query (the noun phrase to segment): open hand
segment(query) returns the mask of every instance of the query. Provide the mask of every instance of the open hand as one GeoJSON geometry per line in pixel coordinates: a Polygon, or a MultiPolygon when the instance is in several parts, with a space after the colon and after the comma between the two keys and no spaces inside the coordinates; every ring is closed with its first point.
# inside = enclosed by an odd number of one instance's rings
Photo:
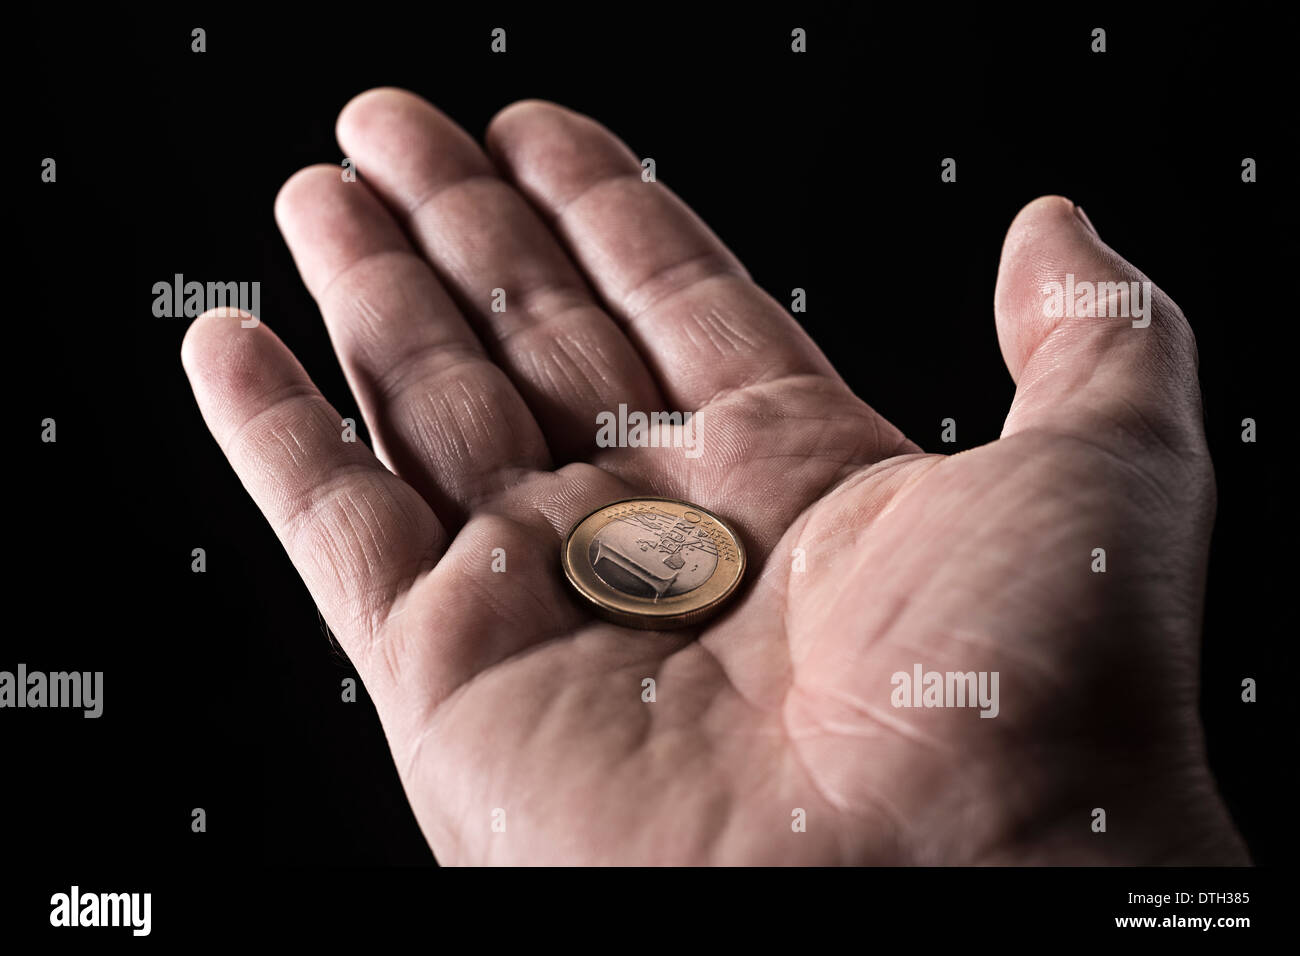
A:
{"type": "Polygon", "coordinates": [[[1209,776],[1196,709],[1201,601],[1216,492],[1202,429],[1194,337],[1176,305],[1156,289],[1149,328],[1122,318],[1045,316],[1042,285],[1053,280],[1144,281],[1062,197],[1036,199],[1015,218],[1005,243],[995,298],[998,337],[1017,391],[1000,440],[954,456],[926,454],[854,395],[799,326],[663,184],[642,181],[640,160],[597,123],[549,103],[518,102],[491,122],[486,153],[435,108],[405,92],[376,89],[353,100],[338,119],[338,139],[361,179],[345,183],[336,165],[303,169],[282,188],[275,215],[317,303],[376,446],[344,441],[340,418],[271,330],[210,313],[194,322],[182,355],[205,421],[276,532],[374,699],[414,813],[441,863],[736,863],[1245,862],[1245,854],[1209,776]],[[676,632],[635,631],[594,620],[571,595],[559,567],[559,543],[574,521],[609,501],[642,493],[687,499],[721,514],[743,535],[751,576],[732,606],[706,627],[676,632]],[[619,408],[698,412],[700,457],[672,448],[597,448],[596,415],[619,408]],[[925,671],[999,673],[997,716],[966,708],[895,707],[893,674],[925,671]],[[1093,832],[1093,808],[1106,809],[1107,832],[1093,832]],[[655,679],[655,702],[642,701],[644,678],[655,679]],[[504,549],[507,571],[492,571],[494,549],[504,549]],[[1094,572],[1096,548],[1105,549],[1107,572],[1094,572]]]}

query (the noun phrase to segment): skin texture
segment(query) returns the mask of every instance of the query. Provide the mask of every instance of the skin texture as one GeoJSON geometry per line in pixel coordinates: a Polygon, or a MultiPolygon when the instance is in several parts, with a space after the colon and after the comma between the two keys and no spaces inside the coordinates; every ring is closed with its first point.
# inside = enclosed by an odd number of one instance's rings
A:
{"type": "Polygon", "coordinates": [[[926,455],[849,390],[806,334],[663,184],[641,182],[638,158],[596,122],[547,102],[514,103],[490,123],[485,150],[429,104],[402,90],[372,90],[347,104],[336,132],[362,179],[346,184],[334,165],[303,169],[282,188],[275,216],[322,315],[376,445],[343,442],[340,418],[270,329],[207,313],[190,327],[181,354],[206,423],[277,534],[373,697],[414,813],[440,863],[1246,863],[1247,857],[1208,772],[1197,708],[1199,623],[1216,489],[1202,428],[1194,336],[1176,305],[1156,289],[1151,327],[1137,330],[1127,318],[1046,318],[1041,285],[1053,279],[1146,280],[1106,245],[1068,199],[1046,196],[1026,205],[1008,229],[994,297],[998,337],[1017,391],[1000,440],[954,456],[926,455]],[[640,493],[686,498],[731,519],[751,555],[751,580],[724,616],[689,632],[639,632],[595,621],[573,600],[558,566],[558,544],[573,522],[608,501],[640,493]],[[703,455],[689,460],[680,449],[597,449],[596,412],[627,407],[698,412],[703,455]],[[891,674],[924,670],[999,672],[1001,712],[992,720],[969,708],[894,708],[891,674]],[[493,548],[506,550],[508,572],[491,572],[493,548]],[[1091,572],[1096,547],[1106,548],[1107,574],[1091,572]],[[657,702],[642,702],[643,678],[655,678],[657,702]],[[507,311],[491,311],[495,288],[506,289],[507,311]],[[1096,807],[1107,811],[1106,833],[1091,830],[1096,807]],[[792,571],[794,548],[804,550],[806,571],[792,571]]]}

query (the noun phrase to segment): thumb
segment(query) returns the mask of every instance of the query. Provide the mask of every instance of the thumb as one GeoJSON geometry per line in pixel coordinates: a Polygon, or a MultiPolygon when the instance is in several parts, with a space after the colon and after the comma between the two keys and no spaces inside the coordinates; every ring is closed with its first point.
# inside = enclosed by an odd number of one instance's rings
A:
{"type": "Polygon", "coordinates": [[[1066,198],[1046,195],[1026,205],[1011,224],[1002,251],[995,296],[995,311],[1001,352],[1018,388],[1002,432],[1003,438],[1031,429],[1078,435],[1121,452],[1115,445],[1134,441],[1188,458],[1205,454],[1195,339],[1179,307],[1142,273],[1106,245],[1081,210],[1066,198]]]}

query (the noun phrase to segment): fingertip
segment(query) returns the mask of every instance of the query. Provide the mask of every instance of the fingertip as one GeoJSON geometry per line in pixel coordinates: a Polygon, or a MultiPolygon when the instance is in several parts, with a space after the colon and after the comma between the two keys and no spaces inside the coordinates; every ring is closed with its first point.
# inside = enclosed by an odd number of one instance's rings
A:
{"type": "Polygon", "coordinates": [[[1063,218],[1072,215],[1075,205],[1072,200],[1064,196],[1056,194],[1047,194],[1038,197],[1025,204],[1017,214],[1012,223],[1012,229],[1023,220],[1030,221],[1041,219],[1063,218]]]}
{"type": "Polygon", "coordinates": [[[994,309],[1002,352],[1013,378],[1018,379],[1021,367],[1053,326],[1041,317],[1043,282],[1059,280],[1070,270],[1100,279],[1112,272],[1119,263],[1084,217],[1079,216],[1074,201],[1059,195],[1044,195],[1033,200],[1020,209],[1009,226],[1002,248],[995,291],[994,309]]]}
{"type": "Polygon", "coordinates": [[[532,122],[556,117],[571,112],[564,107],[554,102],[538,98],[525,98],[511,103],[499,110],[489,121],[487,127],[489,140],[494,130],[500,131],[516,124],[532,122]]]}
{"type": "Polygon", "coordinates": [[[573,122],[584,117],[556,103],[541,99],[531,98],[517,101],[508,105],[496,113],[488,123],[484,137],[487,150],[493,156],[498,158],[507,157],[520,144],[527,141],[540,139],[544,141],[573,122]]]}
{"type": "Polygon", "coordinates": [[[335,181],[341,182],[341,167],[322,163],[309,166],[299,170],[289,177],[277,192],[273,207],[275,220],[283,232],[287,221],[291,220],[304,200],[314,194],[318,195],[318,187],[327,182],[331,184],[335,181]]]}
{"type": "Polygon", "coordinates": [[[384,109],[401,100],[419,100],[416,95],[399,87],[385,86],[378,86],[366,90],[351,97],[340,110],[335,124],[342,124],[367,114],[375,109],[384,109]]]}
{"type": "Polygon", "coordinates": [[[436,111],[432,104],[410,91],[395,87],[376,87],[356,95],[343,106],[336,120],[335,129],[336,139],[344,148],[370,133],[377,124],[387,123],[394,116],[407,111],[424,109],[436,111]]]}
{"type": "Polygon", "coordinates": [[[1196,436],[1187,411],[1198,407],[1195,336],[1178,306],[1144,274],[1102,240],[1090,220],[1075,203],[1063,196],[1042,196],[1025,205],[1009,226],[999,265],[994,304],[1000,350],[1018,391],[1003,434],[1046,422],[1070,428],[1069,408],[1076,424],[1102,408],[1117,416],[1137,416],[1174,442],[1196,436]]]}
{"type": "Polygon", "coordinates": [[[591,117],[551,102],[533,99],[511,104],[495,116],[486,132],[487,149],[500,169],[530,198],[547,206],[562,207],[588,185],[603,180],[640,172],[641,160],[607,128],[591,117]]]}
{"type": "Polygon", "coordinates": [[[184,335],[181,348],[181,361],[189,377],[193,379],[208,372],[235,348],[250,345],[249,333],[256,333],[262,324],[252,312],[232,307],[218,307],[204,312],[194,319],[184,335]]]}

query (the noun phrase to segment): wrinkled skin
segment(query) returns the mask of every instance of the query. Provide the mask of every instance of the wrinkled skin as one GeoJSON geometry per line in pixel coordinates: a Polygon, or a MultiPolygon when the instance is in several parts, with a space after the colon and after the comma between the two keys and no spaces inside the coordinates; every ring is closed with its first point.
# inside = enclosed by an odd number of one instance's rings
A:
{"type": "Polygon", "coordinates": [[[1178,307],[1158,290],[1149,329],[1122,318],[1046,318],[1041,285],[1068,272],[1093,281],[1146,279],[1108,247],[1069,200],[1044,196],[1020,211],[1007,235],[994,296],[998,337],[1017,391],[1000,440],[955,456],[924,454],[852,392],[800,328],[663,184],[642,182],[637,158],[598,124],[550,103],[518,102],[493,119],[485,151],[433,107],[406,92],[376,89],[353,100],[339,117],[338,138],[362,179],[345,183],[337,166],[309,167],[284,185],[275,215],[323,317],[377,448],[342,441],[341,420],[271,330],[214,313],[200,317],[187,334],[182,356],[206,422],[285,547],[374,699],[416,818],[441,863],[1246,863],[1246,856],[1208,772],[1196,706],[1201,602],[1216,490],[1202,429],[1194,339],[1178,307]],[[608,501],[637,493],[685,498],[718,512],[740,529],[751,559],[751,579],[724,616],[692,631],[648,633],[597,622],[567,592],[557,546],[574,521],[608,501]],[[703,454],[692,461],[679,449],[597,449],[595,415],[622,403],[634,410],[697,410],[703,454]],[[999,672],[999,713],[891,706],[891,675],[920,663],[926,670],[999,672]],[[1107,573],[1093,573],[1094,548],[1105,548],[1107,573]],[[507,572],[491,571],[495,548],[505,549],[507,572]],[[1107,811],[1106,833],[1092,831],[1096,807],[1107,811]],[[642,701],[645,677],[656,679],[656,701],[642,701]],[[506,311],[492,311],[493,289],[505,289],[506,311]]]}

